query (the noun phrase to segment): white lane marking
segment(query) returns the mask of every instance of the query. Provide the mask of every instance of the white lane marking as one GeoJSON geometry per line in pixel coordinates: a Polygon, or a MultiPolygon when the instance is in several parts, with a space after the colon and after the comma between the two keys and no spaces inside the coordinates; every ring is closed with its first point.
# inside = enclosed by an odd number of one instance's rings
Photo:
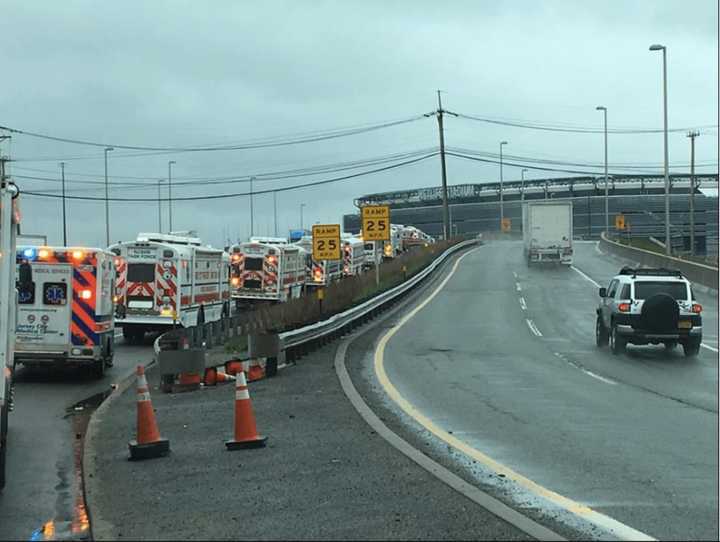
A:
{"type": "Polygon", "coordinates": [[[572,269],[579,274],[588,281],[590,282],[598,288],[602,286],[582,271],[573,265],[571,265],[571,269],[572,269]]]}
{"type": "Polygon", "coordinates": [[[591,377],[608,384],[615,385],[617,384],[617,382],[611,379],[603,377],[585,369],[581,369],[583,373],[584,373],[591,377]]]}
{"type": "Polygon", "coordinates": [[[517,292],[521,292],[522,290],[520,283],[516,283],[516,290],[517,292]]]}
{"type": "Polygon", "coordinates": [[[577,516],[609,532],[614,536],[622,540],[656,540],[650,536],[582,504],[552,491],[525,477],[442,429],[403,396],[400,393],[390,380],[384,367],[384,353],[387,344],[402,327],[436,297],[453,276],[462,260],[475,251],[473,250],[458,258],[449,273],[433,292],[389,329],[379,338],[374,355],[374,366],[376,378],[385,392],[403,411],[433,434],[454,448],[496,472],[505,474],[506,478],[516,483],[527,490],[550,501],[577,516]]]}
{"type": "Polygon", "coordinates": [[[522,309],[523,310],[527,310],[527,306],[524,297],[520,297],[519,300],[520,305],[522,309]]]}
{"type": "Polygon", "coordinates": [[[526,319],[526,322],[528,326],[532,333],[539,337],[542,337],[542,334],[531,319],[526,319]]]}
{"type": "Polygon", "coordinates": [[[713,352],[718,353],[719,351],[719,350],[715,348],[704,343],[701,343],[701,346],[713,352]]]}

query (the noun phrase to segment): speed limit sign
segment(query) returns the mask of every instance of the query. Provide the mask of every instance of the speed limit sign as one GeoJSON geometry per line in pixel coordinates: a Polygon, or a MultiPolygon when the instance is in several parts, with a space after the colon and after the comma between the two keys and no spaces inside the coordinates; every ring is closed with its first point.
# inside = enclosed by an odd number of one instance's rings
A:
{"type": "Polygon", "coordinates": [[[313,259],[317,261],[324,260],[337,260],[341,259],[340,244],[340,224],[332,225],[314,225],[312,228],[312,235],[313,259]]]}
{"type": "Polygon", "coordinates": [[[362,235],[364,241],[390,241],[390,210],[389,206],[366,206],[362,208],[362,235]]]}

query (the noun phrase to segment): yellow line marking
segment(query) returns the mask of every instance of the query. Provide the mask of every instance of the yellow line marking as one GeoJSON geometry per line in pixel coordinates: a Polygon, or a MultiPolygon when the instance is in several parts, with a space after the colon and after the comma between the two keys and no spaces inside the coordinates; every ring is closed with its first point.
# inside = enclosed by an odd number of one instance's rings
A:
{"type": "Polygon", "coordinates": [[[404,325],[435,298],[454,275],[459,265],[463,259],[477,250],[477,247],[458,258],[447,276],[426,299],[402,318],[379,339],[374,355],[374,367],[377,379],[386,393],[402,410],[430,432],[451,446],[492,470],[538,496],[542,497],[577,516],[608,530],[620,538],[626,540],[656,540],[648,535],[621,523],[582,504],[572,500],[544,487],[488,456],[442,429],[400,394],[390,380],[385,370],[384,361],[384,351],[389,341],[404,325]]]}

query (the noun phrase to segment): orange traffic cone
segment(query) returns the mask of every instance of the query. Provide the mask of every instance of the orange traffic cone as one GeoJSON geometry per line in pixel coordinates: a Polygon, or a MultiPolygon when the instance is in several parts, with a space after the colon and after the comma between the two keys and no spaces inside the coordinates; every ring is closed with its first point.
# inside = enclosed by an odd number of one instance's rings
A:
{"type": "Polygon", "coordinates": [[[217,381],[217,369],[214,367],[210,367],[205,370],[204,381],[205,386],[212,386],[216,385],[217,381]]]}
{"type": "Polygon", "coordinates": [[[223,371],[219,370],[217,370],[216,375],[216,381],[218,384],[223,383],[235,381],[236,379],[234,376],[230,375],[223,371]]]}
{"type": "Polygon", "coordinates": [[[235,407],[235,418],[234,439],[225,442],[227,449],[232,451],[247,448],[257,448],[264,447],[268,437],[259,436],[257,432],[255,418],[252,407],[244,372],[240,371],[236,378],[235,407]]]}
{"type": "Polygon", "coordinates": [[[169,440],[161,438],[156,420],[150,397],[149,389],[145,375],[144,367],[139,365],[137,369],[137,440],[133,440],[129,442],[130,459],[132,460],[153,458],[165,455],[170,452],[169,440]]]}
{"type": "Polygon", "coordinates": [[[229,361],[225,363],[226,372],[231,375],[235,375],[238,373],[243,371],[242,362],[240,361],[229,361]]]}
{"type": "Polygon", "coordinates": [[[250,382],[256,381],[265,378],[265,370],[261,363],[259,359],[254,359],[250,361],[250,366],[248,371],[247,380],[250,382]]]}

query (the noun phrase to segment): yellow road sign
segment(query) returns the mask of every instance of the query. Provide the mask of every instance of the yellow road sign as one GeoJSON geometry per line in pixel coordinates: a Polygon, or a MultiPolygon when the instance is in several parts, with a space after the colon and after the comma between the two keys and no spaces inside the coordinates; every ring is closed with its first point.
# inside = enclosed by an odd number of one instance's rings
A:
{"type": "Polygon", "coordinates": [[[625,219],[624,215],[620,214],[619,214],[615,216],[615,226],[617,230],[624,230],[626,226],[625,219]]]}
{"type": "Polygon", "coordinates": [[[340,229],[340,224],[333,224],[331,225],[313,225],[312,232],[313,259],[317,261],[324,260],[341,260],[340,229]]]}
{"type": "Polygon", "coordinates": [[[501,224],[502,233],[503,232],[507,232],[511,231],[511,219],[509,218],[503,218],[501,224]]]}
{"type": "Polygon", "coordinates": [[[389,206],[366,206],[362,208],[362,235],[364,241],[390,241],[390,210],[389,206]]]}

